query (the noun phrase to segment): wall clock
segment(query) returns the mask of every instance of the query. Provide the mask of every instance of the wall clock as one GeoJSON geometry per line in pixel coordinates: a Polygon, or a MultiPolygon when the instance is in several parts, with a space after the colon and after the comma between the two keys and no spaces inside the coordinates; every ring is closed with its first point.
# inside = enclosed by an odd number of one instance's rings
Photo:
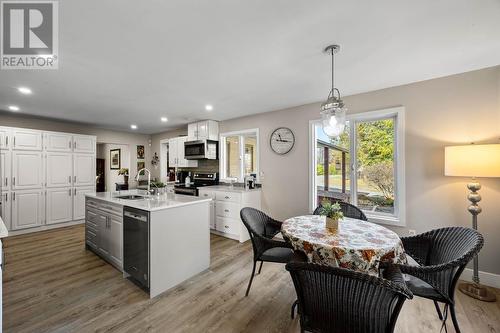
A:
{"type": "Polygon", "coordinates": [[[295,142],[295,138],[293,132],[289,128],[281,127],[273,131],[270,138],[270,145],[273,151],[278,154],[282,155],[288,153],[293,147],[295,142]]]}

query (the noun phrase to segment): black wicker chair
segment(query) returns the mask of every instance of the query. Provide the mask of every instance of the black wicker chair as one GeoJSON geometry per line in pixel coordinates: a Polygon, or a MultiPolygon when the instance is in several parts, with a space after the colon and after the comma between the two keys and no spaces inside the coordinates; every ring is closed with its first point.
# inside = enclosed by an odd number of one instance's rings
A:
{"type": "Polygon", "coordinates": [[[283,241],[272,239],[276,234],[280,232],[282,222],[273,219],[257,209],[247,207],[240,210],[240,216],[242,221],[249,233],[253,247],[254,257],[252,273],[245,295],[247,297],[255,274],[256,264],[260,260],[260,265],[258,273],[259,275],[264,261],[278,263],[287,263],[293,254],[292,246],[290,244],[283,241]]]}
{"type": "Polygon", "coordinates": [[[445,326],[449,307],[455,331],[460,332],[455,310],[454,292],[457,281],[467,264],[482,248],[484,241],[482,235],[473,229],[461,227],[448,227],[430,231],[425,233],[410,237],[403,237],[402,240],[406,253],[414,259],[420,266],[415,266],[396,264],[388,264],[399,268],[402,272],[407,274],[407,285],[414,295],[433,300],[439,317],[445,326]],[[438,302],[445,303],[444,314],[440,310],[438,302]]]}
{"type": "MultiPolygon", "coordinates": [[[[356,206],[341,200],[332,199],[331,201],[335,203],[336,202],[340,204],[342,212],[343,212],[344,216],[351,218],[359,219],[361,220],[368,221],[368,220],[365,214],[356,206]]],[[[320,215],[320,213],[321,205],[314,210],[313,215],[320,215]]]]}
{"type": "Polygon", "coordinates": [[[302,252],[296,251],[290,262],[286,266],[292,277],[298,300],[298,310],[300,317],[301,331],[339,333],[370,333],[393,332],[401,308],[405,300],[412,297],[411,291],[406,287],[403,276],[397,267],[390,267],[384,270],[382,278],[346,269],[309,263],[306,257],[302,252]]]}

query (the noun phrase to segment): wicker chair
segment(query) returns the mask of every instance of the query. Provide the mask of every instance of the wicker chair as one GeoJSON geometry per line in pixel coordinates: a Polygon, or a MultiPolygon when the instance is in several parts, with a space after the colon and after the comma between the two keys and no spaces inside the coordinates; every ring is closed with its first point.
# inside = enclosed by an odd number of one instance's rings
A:
{"type": "Polygon", "coordinates": [[[404,301],[408,298],[412,298],[412,293],[405,285],[403,276],[397,267],[390,267],[384,270],[382,278],[346,269],[309,263],[306,257],[302,252],[296,251],[290,262],[285,267],[290,272],[297,294],[301,331],[339,333],[370,333],[393,332],[395,324],[404,301]]]}
{"type": "MultiPolygon", "coordinates": [[[[338,200],[333,199],[332,202],[335,202],[340,204],[342,212],[343,212],[344,216],[351,218],[359,219],[361,220],[368,221],[367,217],[366,216],[357,206],[351,204],[344,201],[338,200]]],[[[313,215],[320,215],[320,213],[321,205],[314,210],[313,215]]]]}
{"type": "Polygon", "coordinates": [[[455,311],[454,293],[456,284],[467,263],[479,252],[484,242],[482,235],[473,229],[461,227],[448,227],[430,231],[416,236],[401,238],[406,252],[421,266],[415,266],[396,264],[388,264],[399,268],[403,273],[408,274],[407,285],[414,295],[433,300],[439,317],[445,326],[449,307],[455,331],[459,333],[460,331],[455,311]],[[444,314],[440,310],[438,302],[445,303],[444,314]]]}
{"type": "Polygon", "coordinates": [[[254,257],[252,273],[245,295],[247,297],[255,274],[256,265],[257,261],[260,261],[260,265],[258,273],[259,275],[264,261],[278,263],[287,263],[293,254],[292,246],[288,243],[272,239],[280,231],[282,222],[273,219],[257,209],[247,207],[240,210],[240,216],[242,221],[249,233],[253,247],[254,257]]]}

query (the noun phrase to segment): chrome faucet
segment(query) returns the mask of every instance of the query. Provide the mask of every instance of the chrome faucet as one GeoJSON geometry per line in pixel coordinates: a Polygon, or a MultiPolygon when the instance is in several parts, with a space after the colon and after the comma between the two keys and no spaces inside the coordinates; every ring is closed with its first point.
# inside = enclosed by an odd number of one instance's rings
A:
{"type": "Polygon", "coordinates": [[[150,189],[151,179],[151,175],[150,171],[146,168],[141,168],[143,169],[138,170],[136,178],[136,181],[138,181],[140,176],[140,173],[143,171],[147,171],[148,175],[148,185],[147,189],[148,195],[151,194],[150,189]]]}

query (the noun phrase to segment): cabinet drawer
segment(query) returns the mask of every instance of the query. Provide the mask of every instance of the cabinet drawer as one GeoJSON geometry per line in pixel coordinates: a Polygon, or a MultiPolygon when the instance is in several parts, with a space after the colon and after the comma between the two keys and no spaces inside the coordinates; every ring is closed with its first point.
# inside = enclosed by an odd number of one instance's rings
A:
{"type": "Polygon", "coordinates": [[[92,209],[89,209],[89,206],[87,206],[86,213],[86,221],[89,222],[93,223],[93,224],[97,225],[98,218],[97,217],[98,215],[96,211],[92,209]]]}
{"type": "Polygon", "coordinates": [[[216,199],[219,201],[238,202],[242,201],[241,200],[241,193],[217,191],[216,194],[216,199]]]}
{"type": "Polygon", "coordinates": [[[209,191],[200,190],[199,193],[199,197],[206,198],[210,198],[215,199],[216,197],[216,196],[215,192],[209,191]]]}
{"type": "Polygon", "coordinates": [[[86,229],[86,240],[87,244],[91,244],[93,247],[97,247],[97,233],[90,229],[86,229]]]}
{"type": "Polygon", "coordinates": [[[216,202],[216,215],[218,216],[236,219],[240,218],[239,212],[240,214],[240,205],[239,203],[229,202],[220,201],[216,202]]]}
{"type": "Polygon", "coordinates": [[[94,222],[89,220],[86,220],[86,230],[90,230],[94,232],[95,233],[97,233],[98,227],[97,223],[94,222]]]}
{"type": "Polygon", "coordinates": [[[226,233],[237,235],[240,233],[240,221],[232,218],[228,218],[217,216],[216,219],[216,230],[221,232],[226,233]]]}

